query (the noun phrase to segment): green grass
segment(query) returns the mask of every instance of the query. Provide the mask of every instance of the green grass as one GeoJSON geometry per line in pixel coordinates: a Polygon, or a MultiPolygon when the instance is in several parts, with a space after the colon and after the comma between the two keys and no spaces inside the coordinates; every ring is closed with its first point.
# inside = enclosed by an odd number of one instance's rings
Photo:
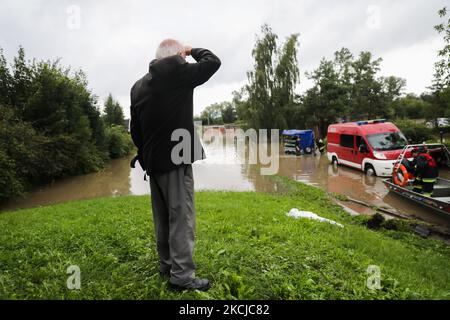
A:
{"type": "Polygon", "coordinates": [[[363,226],[360,218],[350,217],[321,190],[296,183],[289,182],[280,178],[285,187],[282,194],[221,192],[200,192],[196,194],[197,220],[197,237],[195,253],[198,275],[212,280],[214,286],[206,293],[196,292],[174,293],[167,290],[167,283],[159,278],[149,198],[132,196],[96,199],[4,213],[0,214],[0,298],[5,299],[328,299],[397,299],[450,298],[450,248],[439,240],[422,239],[408,232],[392,231],[372,231],[363,226]],[[342,229],[332,225],[303,219],[295,220],[284,215],[293,207],[314,212],[320,215],[338,221],[346,226],[342,229]],[[381,269],[381,290],[369,290],[366,285],[368,265],[378,265],[381,269]],[[72,264],[81,268],[81,290],[70,290],[66,288],[67,269],[72,264]]]}

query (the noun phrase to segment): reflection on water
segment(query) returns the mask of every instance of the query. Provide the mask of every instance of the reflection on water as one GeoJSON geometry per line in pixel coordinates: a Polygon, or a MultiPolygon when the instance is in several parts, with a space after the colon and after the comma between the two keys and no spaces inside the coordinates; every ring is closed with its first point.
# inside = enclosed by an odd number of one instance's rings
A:
{"type": "Polygon", "coordinates": [[[30,192],[23,198],[14,199],[2,207],[2,210],[18,208],[25,208],[73,200],[95,198],[105,196],[125,195],[130,193],[131,190],[136,189],[131,180],[136,178],[137,172],[130,172],[129,163],[131,159],[123,158],[125,159],[113,160],[104,171],[67,178],[36,189],[30,192]]]}
{"type": "MultiPolygon", "coordinates": [[[[328,192],[342,194],[365,203],[382,207],[408,215],[412,215],[438,225],[444,225],[450,227],[450,219],[435,212],[410,202],[395,194],[389,193],[382,181],[382,178],[368,176],[361,172],[350,168],[339,166],[334,166],[329,163],[326,156],[316,157],[285,157],[280,158],[280,174],[284,175],[305,183],[319,187],[328,192]]],[[[449,177],[449,172],[442,171],[441,175],[444,179],[449,177]]],[[[358,212],[362,212],[359,208],[358,212]]]]}
{"type": "MultiPolygon", "coordinates": [[[[381,178],[371,177],[350,168],[331,166],[325,156],[305,156],[301,157],[280,155],[279,164],[279,174],[323,189],[328,192],[342,194],[369,204],[387,207],[404,214],[411,214],[436,224],[450,226],[450,220],[431,211],[409,202],[394,194],[389,194],[381,178]]],[[[150,193],[148,181],[144,181],[144,173],[139,166],[135,169],[130,169],[129,164],[131,157],[112,161],[104,171],[65,179],[35,190],[27,194],[26,198],[16,199],[3,206],[1,210],[32,207],[77,199],[85,199],[106,196],[129,195],[142,195],[150,193]]],[[[232,147],[227,146],[226,153],[215,144],[205,145],[207,159],[194,163],[195,190],[264,191],[274,191],[277,187],[273,181],[260,174],[260,165],[246,164],[241,161],[232,147]]],[[[449,172],[442,172],[441,176],[449,178],[449,172]]]]}

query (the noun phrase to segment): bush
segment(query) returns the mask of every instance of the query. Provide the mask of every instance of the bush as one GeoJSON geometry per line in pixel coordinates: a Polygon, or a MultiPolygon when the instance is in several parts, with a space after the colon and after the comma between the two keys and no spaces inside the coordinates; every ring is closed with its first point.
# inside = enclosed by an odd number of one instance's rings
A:
{"type": "Polygon", "coordinates": [[[394,122],[403,133],[409,141],[411,143],[421,143],[425,141],[433,138],[433,130],[429,128],[424,124],[417,123],[413,121],[409,120],[398,120],[394,122]]]}
{"type": "Polygon", "coordinates": [[[35,131],[30,124],[22,121],[14,116],[13,109],[0,105],[0,170],[1,174],[0,185],[0,202],[4,201],[12,197],[20,195],[26,190],[30,181],[36,179],[41,170],[37,167],[40,163],[41,155],[43,154],[42,149],[36,147],[40,143],[42,136],[35,131]]]}
{"type": "Polygon", "coordinates": [[[24,190],[24,186],[22,182],[19,178],[16,172],[16,165],[14,160],[10,159],[4,151],[0,149],[0,170],[2,176],[0,180],[0,203],[12,197],[22,194],[24,190]]]}
{"type": "Polygon", "coordinates": [[[21,194],[32,186],[42,184],[66,176],[97,171],[103,167],[108,159],[108,152],[104,138],[105,131],[96,102],[96,97],[88,90],[86,76],[80,71],[74,72],[59,65],[58,61],[48,62],[27,61],[22,47],[10,69],[0,47],[0,202],[21,194]]]}
{"type": "Polygon", "coordinates": [[[110,158],[114,159],[122,157],[129,154],[133,148],[133,143],[130,134],[125,130],[123,126],[118,126],[114,125],[106,129],[106,140],[110,158]]]}

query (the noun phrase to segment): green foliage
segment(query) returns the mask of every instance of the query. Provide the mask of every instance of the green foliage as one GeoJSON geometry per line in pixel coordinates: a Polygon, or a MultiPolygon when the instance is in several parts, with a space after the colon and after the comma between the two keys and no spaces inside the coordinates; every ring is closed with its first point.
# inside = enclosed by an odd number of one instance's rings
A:
{"type": "Polygon", "coordinates": [[[9,97],[9,101],[11,105],[15,108],[17,113],[21,115],[25,106],[28,97],[31,93],[32,78],[33,74],[32,65],[25,60],[25,53],[24,49],[20,46],[17,57],[14,58],[14,62],[12,66],[12,73],[9,77],[5,75],[7,79],[11,79],[11,82],[9,86],[9,91],[6,96],[9,97]]]}
{"type": "Polygon", "coordinates": [[[3,50],[4,49],[0,48],[0,105],[11,105],[10,95],[11,93],[11,86],[13,85],[13,81],[7,65],[7,62],[3,54],[3,50]]]}
{"type": "MultiPolygon", "coordinates": [[[[402,99],[403,91],[406,85],[406,80],[404,79],[393,76],[387,77],[381,77],[380,79],[382,86],[381,103],[382,109],[375,110],[376,117],[378,115],[382,118],[391,118],[395,116],[395,111],[394,106],[398,100],[402,99]]],[[[408,114],[409,118],[414,118],[415,114],[413,113],[414,109],[408,110],[408,114]]],[[[419,101],[424,104],[423,106],[424,110],[427,106],[423,101],[419,101]]],[[[412,96],[411,94],[408,96],[412,96]]]]}
{"type": "Polygon", "coordinates": [[[434,115],[430,114],[429,113],[431,109],[431,104],[423,99],[412,94],[409,94],[404,97],[394,100],[391,105],[393,110],[393,114],[394,118],[407,119],[413,119],[434,118],[434,115]]]}
{"type": "Polygon", "coordinates": [[[299,72],[297,62],[298,34],[292,34],[280,48],[277,44],[277,35],[272,32],[271,28],[267,25],[263,25],[261,29],[262,34],[257,40],[252,55],[255,61],[253,71],[248,72],[248,83],[240,93],[235,94],[235,98],[245,95],[247,96],[246,101],[238,100],[240,103],[236,107],[237,112],[241,120],[245,121],[249,127],[256,129],[265,128],[265,129],[280,128],[285,128],[292,123],[292,116],[290,112],[293,106],[299,107],[297,101],[294,91],[299,79],[299,72]]]}
{"type": "Polygon", "coordinates": [[[322,59],[318,68],[306,75],[315,83],[303,96],[304,122],[312,126],[318,126],[320,136],[325,136],[329,124],[334,123],[342,119],[348,121],[354,119],[369,119],[377,117],[389,118],[394,114],[392,104],[400,97],[402,90],[406,84],[405,80],[395,77],[379,77],[381,59],[374,60],[370,52],[362,52],[356,59],[348,49],[344,48],[335,53],[333,60],[322,59]]]}
{"type": "Polygon", "coordinates": [[[17,118],[12,107],[5,107],[0,105],[0,157],[2,177],[0,188],[0,201],[4,201],[13,196],[22,194],[28,186],[28,184],[40,179],[42,167],[42,161],[46,158],[42,147],[45,137],[37,133],[30,123],[25,122],[17,118]]]}
{"type": "Polygon", "coordinates": [[[325,136],[328,125],[334,122],[342,115],[347,114],[351,101],[348,99],[351,89],[348,76],[349,60],[341,61],[337,64],[338,54],[340,59],[349,59],[353,56],[345,48],[336,53],[336,64],[335,62],[322,59],[318,68],[311,73],[307,73],[307,76],[314,81],[314,86],[306,92],[303,98],[304,113],[307,118],[305,120],[313,125],[317,124],[320,132],[321,136],[325,136]]]}
{"type": "Polygon", "coordinates": [[[432,104],[427,116],[430,119],[441,117],[450,117],[450,16],[448,17],[448,11],[446,7],[438,11],[439,18],[443,18],[443,22],[435,26],[436,31],[443,36],[444,47],[438,51],[438,57],[439,61],[435,63],[435,71],[433,83],[430,89],[432,90],[432,94],[427,97],[432,104]]]}
{"type": "Polygon", "coordinates": [[[443,48],[439,50],[438,55],[439,61],[435,65],[435,72],[433,84],[432,88],[433,92],[438,92],[450,87],[450,15],[447,19],[448,11],[446,7],[445,7],[438,11],[438,16],[444,20],[444,21],[434,27],[437,32],[443,36],[444,46],[443,48]]]}
{"type": "Polygon", "coordinates": [[[337,51],[331,60],[323,58],[316,69],[305,74],[315,83],[301,96],[296,95],[294,90],[299,78],[297,62],[297,53],[298,35],[291,35],[280,49],[277,45],[278,37],[267,24],[261,27],[262,35],[257,38],[252,54],[255,62],[253,71],[248,72],[248,84],[240,90],[233,93],[233,101],[239,122],[245,128],[317,128],[321,137],[326,135],[328,125],[342,120],[346,121],[379,118],[391,118],[414,119],[421,118],[434,119],[438,117],[450,117],[450,21],[447,9],[443,8],[437,13],[445,21],[435,26],[435,30],[443,36],[444,46],[438,53],[439,60],[436,64],[436,70],[431,94],[422,94],[419,98],[412,95],[403,96],[403,91],[406,85],[406,80],[393,76],[385,77],[379,76],[382,58],[375,59],[370,52],[363,51],[356,57],[346,48],[337,51]]]}
{"type": "Polygon", "coordinates": [[[262,36],[258,38],[252,53],[255,60],[254,70],[248,73],[249,83],[240,91],[234,92],[233,99],[239,121],[244,123],[245,127],[260,128],[306,128],[317,127],[320,136],[324,137],[329,124],[342,120],[382,117],[387,118],[394,116],[394,104],[401,95],[406,84],[405,80],[394,76],[386,77],[379,76],[381,59],[374,59],[370,52],[361,52],[357,59],[346,47],[336,52],[333,60],[322,59],[318,68],[307,74],[314,84],[302,97],[295,94],[295,87],[298,82],[299,74],[297,63],[297,51],[298,35],[293,35],[289,37],[281,48],[277,48],[277,38],[268,25],[263,25],[262,30],[262,36]]]}
{"type": "Polygon", "coordinates": [[[193,292],[175,293],[168,290],[167,283],[158,276],[158,259],[154,239],[154,228],[147,196],[138,197],[130,196],[71,202],[58,205],[1,213],[0,218],[0,267],[0,299],[332,299],[448,299],[450,287],[450,251],[448,246],[440,241],[421,238],[411,233],[400,230],[369,231],[357,218],[350,217],[321,190],[292,181],[282,182],[290,185],[290,192],[285,195],[248,192],[196,192],[196,204],[198,211],[195,259],[198,266],[197,276],[211,278],[213,286],[208,292],[193,292]],[[292,219],[284,214],[294,207],[315,213],[343,224],[344,228],[308,219],[292,219]],[[366,285],[368,265],[378,265],[381,270],[381,290],[369,290],[366,285]],[[81,290],[67,290],[67,269],[72,264],[81,268],[81,290]]]}
{"type": "Polygon", "coordinates": [[[236,120],[236,112],[235,108],[231,103],[225,102],[223,104],[224,106],[222,110],[222,115],[221,113],[223,123],[227,124],[234,123],[236,120]]]}
{"type": "Polygon", "coordinates": [[[66,176],[87,173],[101,169],[108,160],[104,126],[96,105],[96,98],[87,88],[87,80],[82,71],[73,72],[68,68],[61,67],[58,61],[29,62],[25,58],[25,51],[21,48],[10,69],[0,49],[0,139],[1,170],[5,172],[0,183],[0,201],[19,195],[34,185],[48,182],[66,176]]]}
{"type": "Polygon", "coordinates": [[[200,118],[203,124],[210,125],[219,124],[223,124],[222,117],[222,113],[223,105],[219,103],[216,103],[206,107],[200,114],[200,118]]]}
{"type": "Polygon", "coordinates": [[[424,124],[422,123],[417,123],[411,120],[399,120],[394,121],[398,128],[399,128],[409,141],[409,142],[414,144],[418,144],[433,138],[433,131],[424,124]]]}
{"type": "Polygon", "coordinates": [[[134,145],[132,141],[131,135],[121,126],[114,125],[106,129],[106,140],[110,158],[114,159],[129,155],[134,145]]]}
{"type": "Polygon", "coordinates": [[[441,117],[450,117],[450,87],[440,89],[442,90],[434,92],[430,94],[425,94],[421,97],[430,104],[425,113],[425,117],[428,119],[435,119],[441,117]]]}
{"type": "Polygon", "coordinates": [[[224,124],[233,123],[236,119],[236,112],[235,108],[232,103],[228,102],[224,102],[220,103],[215,103],[205,108],[201,113],[199,119],[205,125],[209,125],[224,124]]]}
{"type": "Polygon", "coordinates": [[[235,106],[237,119],[235,122],[237,124],[244,129],[249,129],[251,121],[249,121],[250,117],[250,106],[248,101],[246,88],[244,87],[240,89],[232,92],[232,104],[235,106]]]}
{"type": "Polygon", "coordinates": [[[111,126],[115,125],[120,126],[124,126],[124,116],[122,108],[118,102],[114,100],[111,94],[109,94],[105,102],[104,110],[104,114],[103,118],[104,122],[107,126],[111,126]]]}
{"type": "Polygon", "coordinates": [[[382,84],[381,81],[377,81],[376,76],[380,69],[381,58],[373,60],[373,55],[369,52],[361,52],[358,58],[352,62],[353,73],[352,106],[354,109],[354,115],[357,117],[372,118],[377,113],[376,110],[383,109],[381,92],[382,88],[382,84]]]}
{"type": "Polygon", "coordinates": [[[22,194],[24,190],[23,182],[19,178],[16,173],[16,163],[0,148],[0,171],[2,172],[2,176],[0,180],[0,202],[8,199],[14,196],[22,194]]]}

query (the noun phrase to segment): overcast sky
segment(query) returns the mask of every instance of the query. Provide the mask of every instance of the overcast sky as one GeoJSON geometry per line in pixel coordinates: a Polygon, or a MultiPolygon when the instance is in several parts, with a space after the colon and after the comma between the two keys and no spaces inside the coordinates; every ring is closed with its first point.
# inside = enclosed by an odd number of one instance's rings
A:
{"type": "Polygon", "coordinates": [[[246,81],[246,73],[253,65],[251,51],[262,24],[267,22],[282,41],[292,33],[300,33],[299,64],[302,76],[298,91],[302,92],[311,85],[303,73],[317,67],[321,57],[331,58],[334,52],[343,47],[347,47],[355,54],[364,50],[370,51],[377,57],[383,57],[382,75],[394,75],[407,79],[407,92],[422,93],[430,85],[437,50],[442,46],[442,41],[433,28],[440,20],[436,12],[447,4],[445,0],[371,0],[306,0],[302,1],[288,0],[164,1],[60,0],[0,0],[0,44],[7,59],[11,61],[20,44],[24,47],[28,58],[49,59],[62,58],[62,64],[83,69],[88,77],[90,89],[102,100],[111,92],[120,102],[126,115],[129,115],[129,91],[134,82],[147,72],[149,62],[154,56],[155,49],[163,38],[175,38],[194,47],[205,47],[217,54],[222,61],[222,68],[208,83],[195,91],[195,114],[211,103],[230,100],[232,91],[240,88],[246,81]]]}

